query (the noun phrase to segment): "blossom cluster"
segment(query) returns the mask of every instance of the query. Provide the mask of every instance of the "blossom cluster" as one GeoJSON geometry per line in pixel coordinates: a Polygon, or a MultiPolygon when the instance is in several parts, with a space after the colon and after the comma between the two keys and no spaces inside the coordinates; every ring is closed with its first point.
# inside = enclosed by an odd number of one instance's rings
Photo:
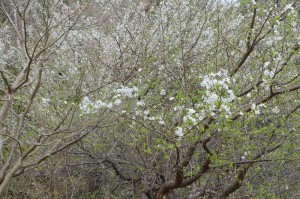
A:
{"type": "Polygon", "coordinates": [[[100,100],[94,101],[90,100],[86,95],[81,102],[80,105],[80,110],[85,114],[94,113],[101,108],[112,108],[113,104],[111,103],[107,103],[103,102],[100,100]]]}
{"type": "Polygon", "coordinates": [[[229,103],[233,101],[235,99],[235,95],[233,91],[234,90],[231,90],[229,86],[231,82],[227,71],[225,70],[220,70],[219,72],[215,73],[211,73],[207,75],[202,76],[201,74],[200,77],[202,81],[200,85],[205,89],[205,95],[203,96],[203,100],[206,105],[208,105],[209,111],[213,111],[219,108],[216,106],[222,104],[221,107],[225,110],[227,114],[231,114],[230,112],[229,103]]]}

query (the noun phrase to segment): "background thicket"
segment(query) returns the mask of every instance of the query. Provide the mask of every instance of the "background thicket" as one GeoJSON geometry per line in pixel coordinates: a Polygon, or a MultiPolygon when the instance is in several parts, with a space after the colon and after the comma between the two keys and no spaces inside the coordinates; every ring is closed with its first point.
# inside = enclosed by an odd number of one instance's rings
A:
{"type": "Polygon", "coordinates": [[[299,123],[300,94],[299,39],[299,17],[300,1],[250,0],[169,1],[165,0],[45,0],[41,1],[25,0],[20,1],[6,0],[0,2],[0,98],[0,197],[5,198],[142,198],[154,199],[171,198],[300,198],[299,123]]]}

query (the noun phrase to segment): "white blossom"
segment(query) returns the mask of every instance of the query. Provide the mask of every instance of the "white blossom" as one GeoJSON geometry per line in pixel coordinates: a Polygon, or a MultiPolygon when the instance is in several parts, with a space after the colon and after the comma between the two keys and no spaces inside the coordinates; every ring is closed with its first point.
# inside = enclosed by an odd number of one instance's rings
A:
{"type": "Polygon", "coordinates": [[[256,106],[256,104],[254,102],[251,107],[252,110],[255,110],[256,106]]]}
{"type": "Polygon", "coordinates": [[[85,113],[87,114],[89,113],[93,113],[99,109],[102,108],[112,108],[113,106],[113,104],[111,103],[107,103],[103,102],[100,100],[98,100],[94,102],[90,100],[87,96],[85,96],[80,104],[80,110],[85,113]]]}
{"type": "Polygon", "coordinates": [[[224,104],[223,103],[222,107],[227,114],[231,114],[230,109],[230,107],[224,104]]]}
{"type": "Polygon", "coordinates": [[[228,92],[229,96],[228,101],[229,99],[229,102],[234,100],[235,99],[235,95],[233,91],[231,90],[226,91],[228,92]]]}
{"type": "Polygon", "coordinates": [[[175,131],[175,134],[180,137],[184,136],[183,135],[183,129],[181,127],[177,127],[175,131]]]}
{"type": "Polygon", "coordinates": [[[277,106],[273,108],[272,111],[273,113],[278,114],[280,111],[278,107],[277,106]]]}
{"type": "Polygon", "coordinates": [[[205,117],[206,116],[205,112],[206,111],[202,109],[200,112],[201,113],[196,113],[196,118],[197,116],[198,120],[202,121],[205,117]]]}
{"type": "Polygon", "coordinates": [[[154,116],[147,118],[152,121],[156,119],[155,118],[154,116]]]}
{"type": "Polygon", "coordinates": [[[42,97],[41,99],[42,101],[42,105],[45,106],[49,106],[50,99],[42,97]]]}
{"type": "Polygon", "coordinates": [[[145,106],[145,103],[142,101],[138,101],[137,104],[137,106],[145,106]]]}
{"type": "Polygon", "coordinates": [[[80,104],[80,110],[86,113],[89,113],[90,112],[89,108],[90,110],[89,106],[91,106],[91,102],[92,103],[90,99],[86,96],[85,96],[80,104]]]}
{"type": "Polygon", "coordinates": [[[161,120],[159,121],[159,125],[165,125],[165,122],[161,120]]]}
{"type": "Polygon", "coordinates": [[[188,115],[192,115],[193,114],[197,112],[193,109],[188,109],[188,115]]]}
{"type": "Polygon", "coordinates": [[[107,104],[103,102],[100,100],[96,101],[95,103],[91,103],[92,107],[98,109],[102,107],[111,107],[112,105],[111,104],[107,104]]]}
{"type": "Polygon", "coordinates": [[[121,99],[118,99],[113,103],[118,106],[119,105],[123,102],[122,101],[121,99]]]}
{"type": "Polygon", "coordinates": [[[133,87],[131,88],[122,86],[121,88],[115,90],[115,92],[118,94],[122,94],[120,95],[126,96],[130,98],[134,97],[136,95],[134,95],[138,90],[138,88],[137,87],[133,87]]]}
{"type": "Polygon", "coordinates": [[[266,108],[266,105],[264,104],[260,104],[259,107],[266,108]]]}
{"type": "Polygon", "coordinates": [[[292,4],[287,4],[284,9],[284,11],[286,11],[290,9],[292,9],[293,11],[294,7],[293,9],[292,4]]]}
{"type": "Polygon", "coordinates": [[[216,103],[219,99],[218,95],[215,93],[211,93],[205,100],[206,103],[211,104],[214,108],[215,101],[216,103]]]}
{"type": "Polygon", "coordinates": [[[270,46],[271,44],[272,46],[273,42],[270,38],[270,40],[268,40],[267,39],[266,44],[270,46]]]}
{"type": "Polygon", "coordinates": [[[183,119],[183,121],[186,123],[189,119],[193,124],[197,124],[197,120],[193,117],[189,115],[186,116],[184,116],[183,119]]]}
{"type": "Polygon", "coordinates": [[[265,69],[269,66],[270,62],[265,62],[263,68],[265,69]]]}

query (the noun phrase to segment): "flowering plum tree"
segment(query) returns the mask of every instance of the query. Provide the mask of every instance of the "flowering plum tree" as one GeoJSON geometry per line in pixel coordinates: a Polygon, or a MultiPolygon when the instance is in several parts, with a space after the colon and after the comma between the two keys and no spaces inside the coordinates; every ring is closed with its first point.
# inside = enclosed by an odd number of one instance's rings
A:
{"type": "MultiPolygon", "coordinates": [[[[118,17],[109,19],[110,33],[104,41],[111,44],[103,51],[109,53],[105,63],[115,69],[113,76],[118,77],[114,89],[113,103],[118,104],[113,109],[119,119],[109,132],[119,131],[121,138],[116,138],[116,134],[104,136],[107,152],[88,153],[89,157],[111,167],[118,177],[133,184],[133,197],[162,198],[166,196],[170,198],[192,198],[201,197],[225,198],[232,194],[236,194],[240,197],[254,197],[262,194],[280,194],[285,197],[291,196],[285,187],[292,186],[299,187],[299,182],[285,180],[281,185],[283,188],[275,189],[272,193],[262,184],[258,184],[256,176],[265,176],[264,170],[267,164],[282,168],[273,172],[282,173],[289,162],[298,158],[296,143],[299,138],[299,65],[299,2],[252,1],[242,0],[238,1],[160,1],[156,4],[150,2],[125,4],[121,10],[117,9],[120,2],[111,2],[107,7],[118,17]]],[[[80,150],[95,151],[87,145],[80,150]]],[[[282,182],[273,181],[269,186],[282,182]]],[[[96,100],[94,107],[97,111],[96,100]]]]}

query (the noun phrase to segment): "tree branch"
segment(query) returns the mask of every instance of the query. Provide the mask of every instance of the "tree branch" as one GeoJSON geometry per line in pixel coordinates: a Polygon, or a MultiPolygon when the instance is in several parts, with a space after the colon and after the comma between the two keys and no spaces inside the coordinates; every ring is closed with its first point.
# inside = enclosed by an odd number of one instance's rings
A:
{"type": "Polygon", "coordinates": [[[254,160],[256,160],[260,158],[264,155],[272,152],[279,148],[282,144],[279,144],[274,147],[267,150],[263,150],[255,156],[252,160],[252,162],[250,162],[246,165],[239,169],[236,179],[226,188],[225,188],[217,198],[218,199],[223,199],[227,198],[230,194],[234,192],[242,186],[242,183],[246,175],[249,168],[255,163],[254,160]]]}

